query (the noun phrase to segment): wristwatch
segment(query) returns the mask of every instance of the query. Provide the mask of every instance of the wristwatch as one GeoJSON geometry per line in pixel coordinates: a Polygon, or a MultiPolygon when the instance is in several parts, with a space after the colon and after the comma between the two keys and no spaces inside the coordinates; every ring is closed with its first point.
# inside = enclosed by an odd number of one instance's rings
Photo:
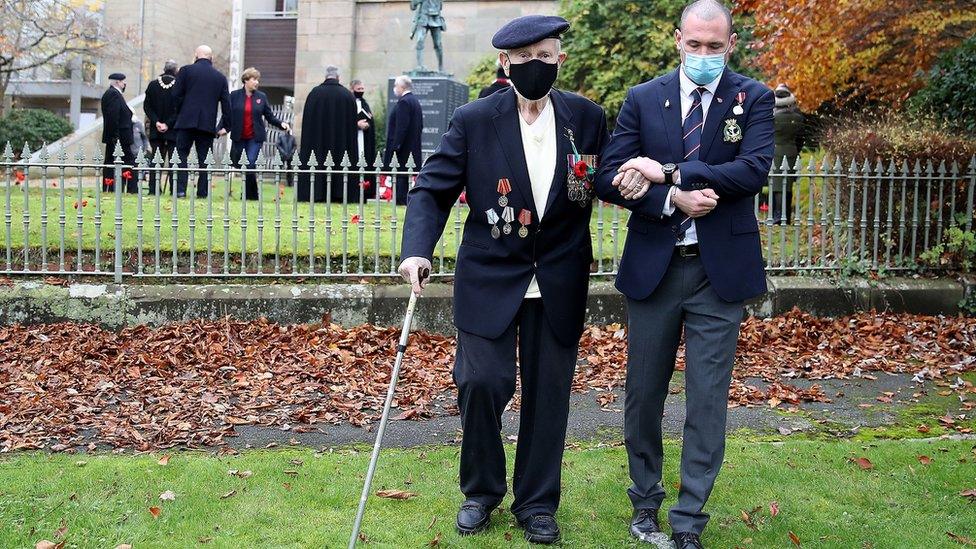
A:
{"type": "Polygon", "coordinates": [[[668,163],[661,166],[664,176],[664,183],[669,186],[674,184],[673,179],[673,175],[677,169],[676,164],[672,163],[668,163]]]}

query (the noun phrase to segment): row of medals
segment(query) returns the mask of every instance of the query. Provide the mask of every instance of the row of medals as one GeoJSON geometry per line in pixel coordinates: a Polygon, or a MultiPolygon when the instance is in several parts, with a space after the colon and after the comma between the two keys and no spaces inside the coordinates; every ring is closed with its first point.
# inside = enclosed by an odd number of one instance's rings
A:
{"type": "MultiPolygon", "coordinates": [[[[500,194],[498,201],[499,206],[503,208],[503,217],[506,221],[500,230],[497,224],[498,217],[493,208],[487,211],[488,221],[491,225],[491,236],[495,239],[499,239],[503,233],[505,235],[510,235],[513,229],[511,223],[514,219],[513,209],[508,206],[509,200],[506,194],[500,194]],[[505,215],[510,213],[512,215],[505,215]]],[[[523,224],[518,231],[519,238],[527,238],[529,231],[527,225],[523,224]]]]}

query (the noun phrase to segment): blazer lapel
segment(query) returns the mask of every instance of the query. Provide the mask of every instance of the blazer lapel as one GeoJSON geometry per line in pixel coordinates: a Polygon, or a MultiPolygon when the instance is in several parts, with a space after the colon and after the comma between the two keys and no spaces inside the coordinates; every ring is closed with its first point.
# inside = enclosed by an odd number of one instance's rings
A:
{"type": "MultiPolygon", "coordinates": [[[[543,216],[548,215],[559,195],[566,186],[568,174],[568,156],[573,153],[571,143],[567,134],[567,130],[572,131],[578,148],[582,146],[579,136],[578,128],[574,120],[573,112],[569,108],[562,96],[561,92],[554,89],[550,95],[554,110],[555,118],[556,144],[556,162],[554,174],[544,211],[543,216]]],[[[590,151],[580,150],[579,154],[586,154],[590,151]]]]}
{"type": "Polygon", "coordinates": [[[710,104],[703,129],[699,158],[705,159],[716,136],[720,132],[729,111],[733,106],[735,97],[739,90],[740,81],[737,75],[726,68],[710,104]]]}
{"type": "Polygon", "coordinates": [[[665,123],[665,134],[668,140],[672,156],[671,161],[676,163],[682,161],[684,157],[684,150],[682,126],[682,110],[679,72],[680,68],[670,74],[670,78],[660,81],[663,87],[658,107],[665,123]]]}
{"type": "Polygon", "coordinates": [[[534,219],[538,219],[531,190],[531,183],[529,178],[518,117],[516,98],[513,90],[497,94],[496,109],[497,113],[493,118],[493,124],[502,149],[510,170],[509,180],[520,195],[523,203],[527,205],[534,215],[534,219]]]}

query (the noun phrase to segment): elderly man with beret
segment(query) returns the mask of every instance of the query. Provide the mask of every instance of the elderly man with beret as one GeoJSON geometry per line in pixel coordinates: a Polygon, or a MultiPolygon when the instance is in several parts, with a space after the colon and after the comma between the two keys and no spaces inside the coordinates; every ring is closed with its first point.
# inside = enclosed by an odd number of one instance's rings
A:
{"type": "Polygon", "coordinates": [[[134,193],[138,191],[137,179],[132,171],[135,163],[135,156],[132,151],[132,145],[134,141],[132,111],[127,104],[123,94],[126,88],[126,76],[121,73],[112,73],[109,77],[110,85],[101,98],[101,109],[103,121],[102,142],[105,146],[105,152],[103,170],[102,190],[106,192],[113,191],[116,178],[114,164],[116,153],[121,157],[123,167],[121,176],[127,192],[134,193]],[[121,149],[116,151],[116,143],[121,144],[121,149]]]}
{"type": "Polygon", "coordinates": [[[521,379],[521,412],[513,478],[514,500],[510,508],[531,543],[555,543],[561,536],[555,517],[560,497],[560,466],[564,448],[570,391],[583,325],[592,252],[589,225],[597,157],[609,136],[603,108],[582,97],[551,88],[566,57],[559,38],[570,27],[565,19],[549,16],[528,16],[511,21],[495,34],[492,43],[513,87],[458,108],[437,150],[426,162],[410,195],[404,229],[400,272],[418,294],[426,283],[419,274],[430,267],[433,251],[459,195],[464,191],[470,207],[457,259],[454,286],[454,321],[459,333],[454,378],[458,388],[463,434],[460,459],[460,488],[465,497],[457,516],[456,529],[463,535],[479,533],[489,527],[491,514],[506,494],[506,458],[501,436],[501,415],[515,391],[517,364],[521,379]]]}

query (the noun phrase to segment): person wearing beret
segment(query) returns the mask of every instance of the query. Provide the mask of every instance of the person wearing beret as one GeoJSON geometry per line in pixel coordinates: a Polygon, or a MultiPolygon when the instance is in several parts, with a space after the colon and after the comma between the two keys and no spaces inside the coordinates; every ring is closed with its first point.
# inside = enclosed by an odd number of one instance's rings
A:
{"type": "Polygon", "coordinates": [[[491,515],[507,492],[505,451],[500,432],[502,413],[515,391],[517,374],[521,380],[521,413],[514,467],[512,512],[530,543],[554,543],[561,538],[556,516],[560,498],[560,466],[564,448],[570,392],[584,320],[592,253],[589,225],[593,198],[592,179],[609,136],[604,109],[587,99],[552,87],[566,57],[559,40],[570,24],[560,17],[534,15],[515,19],[496,32],[492,43],[513,86],[456,109],[435,153],[424,163],[407,205],[399,271],[419,295],[427,281],[419,275],[431,266],[433,250],[462,191],[469,207],[454,274],[454,322],[459,333],[454,373],[463,432],[460,456],[460,489],[464,496],[455,526],[461,535],[479,533],[489,526],[491,515]]]}
{"type": "Polygon", "coordinates": [[[767,291],[754,199],[767,182],[773,151],[773,91],[725,67],[737,40],[728,8],[716,0],[696,0],[685,7],[674,41],[681,63],[677,70],[629,89],[595,184],[599,198],[631,209],[627,238],[615,285],[627,297],[629,322],[624,434],[632,486],[627,490],[634,510],[629,532],[640,541],[661,546],[669,542],[657,519],[669,482],[663,482],[662,416],[682,332],[685,338],[685,418],[677,502],[668,513],[674,545],[679,549],[702,547],[701,536],[710,516],[703,511],[723,462],[729,386],[745,301],[767,291]]]}
{"type": "MultiPolygon", "coordinates": [[[[229,95],[227,78],[212,65],[213,52],[209,46],[201,45],[196,48],[194,63],[180,68],[173,91],[174,108],[169,120],[163,127],[162,131],[176,130],[176,149],[182,170],[177,173],[177,197],[186,197],[188,178],[188,157],[191,148],[195,149],[199,165],[204,165],[216,137],[225,135],[229,126],[227,119],[230,112],[229,95]],[[217,111],[220,106],[220,121],[217,111]]],[[[209,195],[209,180],[207,171],[201,170],[198,174],[196,196],[203,199],[209,195]]]]}
{"type": "MultiPolygon", "coordinates": [[[[229,129],[231,144],[230,157],[235,168],[239,166],[242,153],[246,155],[249,170],[254,170],[259,152],[266,139],[265,119],[271,124],[287,133],[289,125],[280,121],[277,116],[273,113],[266,94],[258,90],[261,72],[250,66],[241,75],[242,87],[230,94],[231,113],[227,119],[230,123],[229,129]]],[[[254,171],[249,171],[245,177],[245,196],[247,200],[259,200],[257,176],[254,171]]]]}
{"type": "Polygon", "coordinates": [[[123,167],[120,175],[127,193],[138,193],[138,180],[134,173],[135,157],[132,150],[134,135],[132,119],[132,111],[127,104],[123,94],[126,88],[126,76],[121,73],[114,73],[109,76],[110,85],[101,98],[101,108],[103,123],[102,142],[105,146],[102,187],[103,192],[113,192],[116,177],[114,162],[116,153],[120,155],[123,167]],[[121,150],[116,149],[116,143],[121,144],[121,150]]]}

